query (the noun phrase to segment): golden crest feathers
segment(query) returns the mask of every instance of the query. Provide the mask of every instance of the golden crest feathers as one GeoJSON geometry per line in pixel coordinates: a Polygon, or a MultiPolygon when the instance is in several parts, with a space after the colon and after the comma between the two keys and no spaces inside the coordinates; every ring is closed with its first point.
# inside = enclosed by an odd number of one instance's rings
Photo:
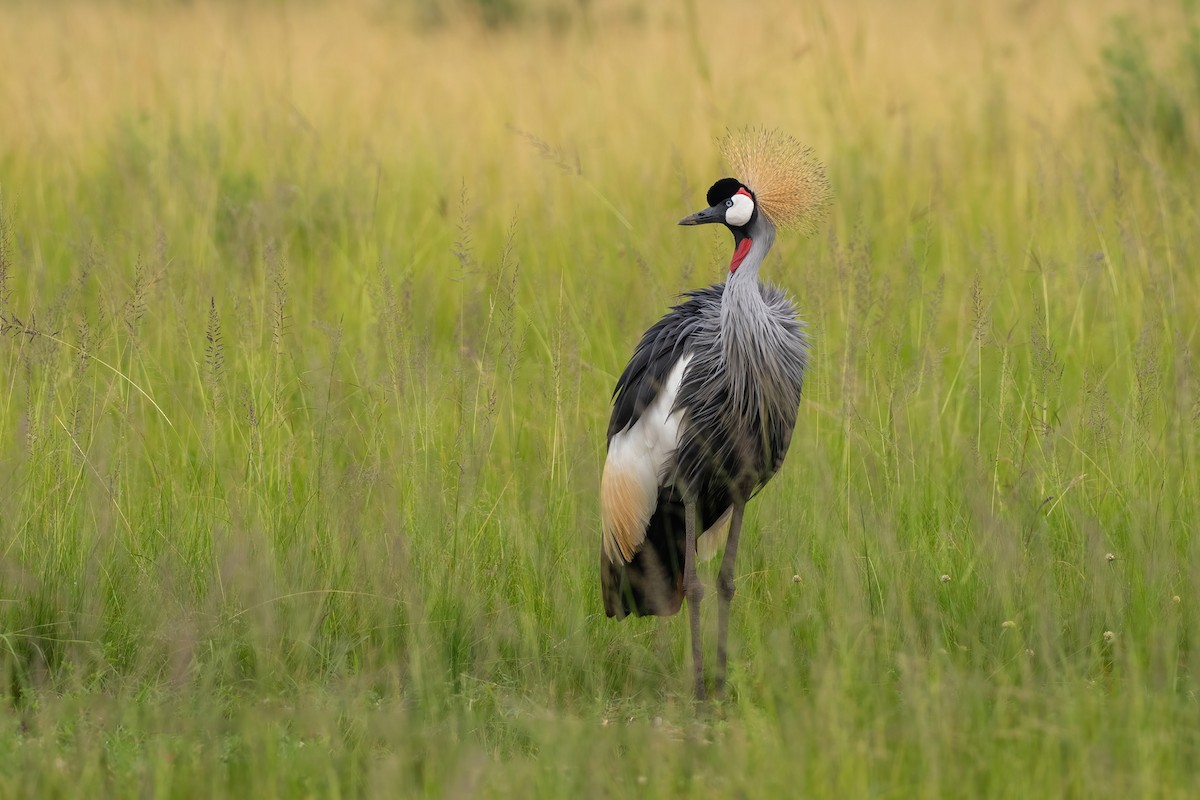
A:
{"type": "Polygon", "coordinates": [[[815,156],[812,150],[792,137],[773,130],[756,128],[727,133],[721,142],[720,149],[734,176],[754,193],[759,210],[777,227],[796,229],[805,234],[812,233],[830,203],[831,193],[824,166],[815,156]]]}

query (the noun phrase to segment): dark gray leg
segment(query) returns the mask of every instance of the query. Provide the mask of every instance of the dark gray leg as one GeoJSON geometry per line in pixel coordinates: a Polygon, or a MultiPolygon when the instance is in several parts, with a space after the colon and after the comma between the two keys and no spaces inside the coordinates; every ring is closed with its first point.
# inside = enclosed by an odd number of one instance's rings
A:
{"type": "Polygon", "coordinates": [[[698,701],[705,699],[705,691],[700,633],[700,605],[704,590],[698,577],[696,564],[697,512],[695,502],[689,499],[685,503],[685,522],[686,534],[685,543],[684,588],[688,606],[691,634],[691,643],[694,671],[695,694],[698,701]]]}
{"type": "Polygon", "coordinates": [[[735,586],[734,582],[736,557],[743,517],[744,503],[735,502],[731,516],[729,532],[718,577],[718,623],[716,696],[724,697],[725,690],[727,657],[727,638],[729,609],[731,601],[735,593],[735,586]]]}

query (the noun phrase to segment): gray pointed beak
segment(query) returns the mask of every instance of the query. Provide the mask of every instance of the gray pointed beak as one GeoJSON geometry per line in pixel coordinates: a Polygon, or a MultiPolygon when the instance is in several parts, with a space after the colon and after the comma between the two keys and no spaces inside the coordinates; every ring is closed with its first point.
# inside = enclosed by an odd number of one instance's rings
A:
{"type": "Polygon", "coordinates": [[[720,206],[714,206],[690,215],[680,220],[678,224],[684,226],[689,226],[716,223],[720,223],[724,221],[724,213],[725,209],[723,205],[720,206]]]}

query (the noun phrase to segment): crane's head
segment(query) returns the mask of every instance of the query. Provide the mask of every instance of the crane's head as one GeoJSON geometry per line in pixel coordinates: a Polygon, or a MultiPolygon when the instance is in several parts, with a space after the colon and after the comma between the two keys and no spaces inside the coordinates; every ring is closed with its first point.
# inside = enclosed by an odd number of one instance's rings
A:
{"type": "Polygon", "coordinates": [[[681,219],[679,225],[696,225],[716,223],[722,223],[735,231],[748,226],[758,213],[755,197],[749,188],[734,178],[721,178],[708,190],[707,199],[710,207],[681,219]]]}
{"type": "Polygon", "coordinates": [[[732,230],[736,238],[746,235],[760,218],[776,227],[797,229],[804,233],[812,233],[829,204],[829,185],[824,168],[810,149],[794,139],[777,131],[762,129],[748,129],[728,134],[721,143],[722,154],[736,178],[724,178],[716,182],[708,192],[709,208],[680,220],[681,225],[723,223],[732,230]]]}

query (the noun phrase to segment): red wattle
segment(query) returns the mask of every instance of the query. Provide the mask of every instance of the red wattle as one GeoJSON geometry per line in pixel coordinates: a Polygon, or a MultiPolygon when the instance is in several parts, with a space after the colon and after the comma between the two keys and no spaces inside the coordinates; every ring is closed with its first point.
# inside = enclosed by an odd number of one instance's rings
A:
{"type": "Polygon", "coordinates": [[[744,238],[738,245],[733,256],[730,266],[730,274],[735,273],[751,249],[752,241],[750,238],[744,238]]]}

